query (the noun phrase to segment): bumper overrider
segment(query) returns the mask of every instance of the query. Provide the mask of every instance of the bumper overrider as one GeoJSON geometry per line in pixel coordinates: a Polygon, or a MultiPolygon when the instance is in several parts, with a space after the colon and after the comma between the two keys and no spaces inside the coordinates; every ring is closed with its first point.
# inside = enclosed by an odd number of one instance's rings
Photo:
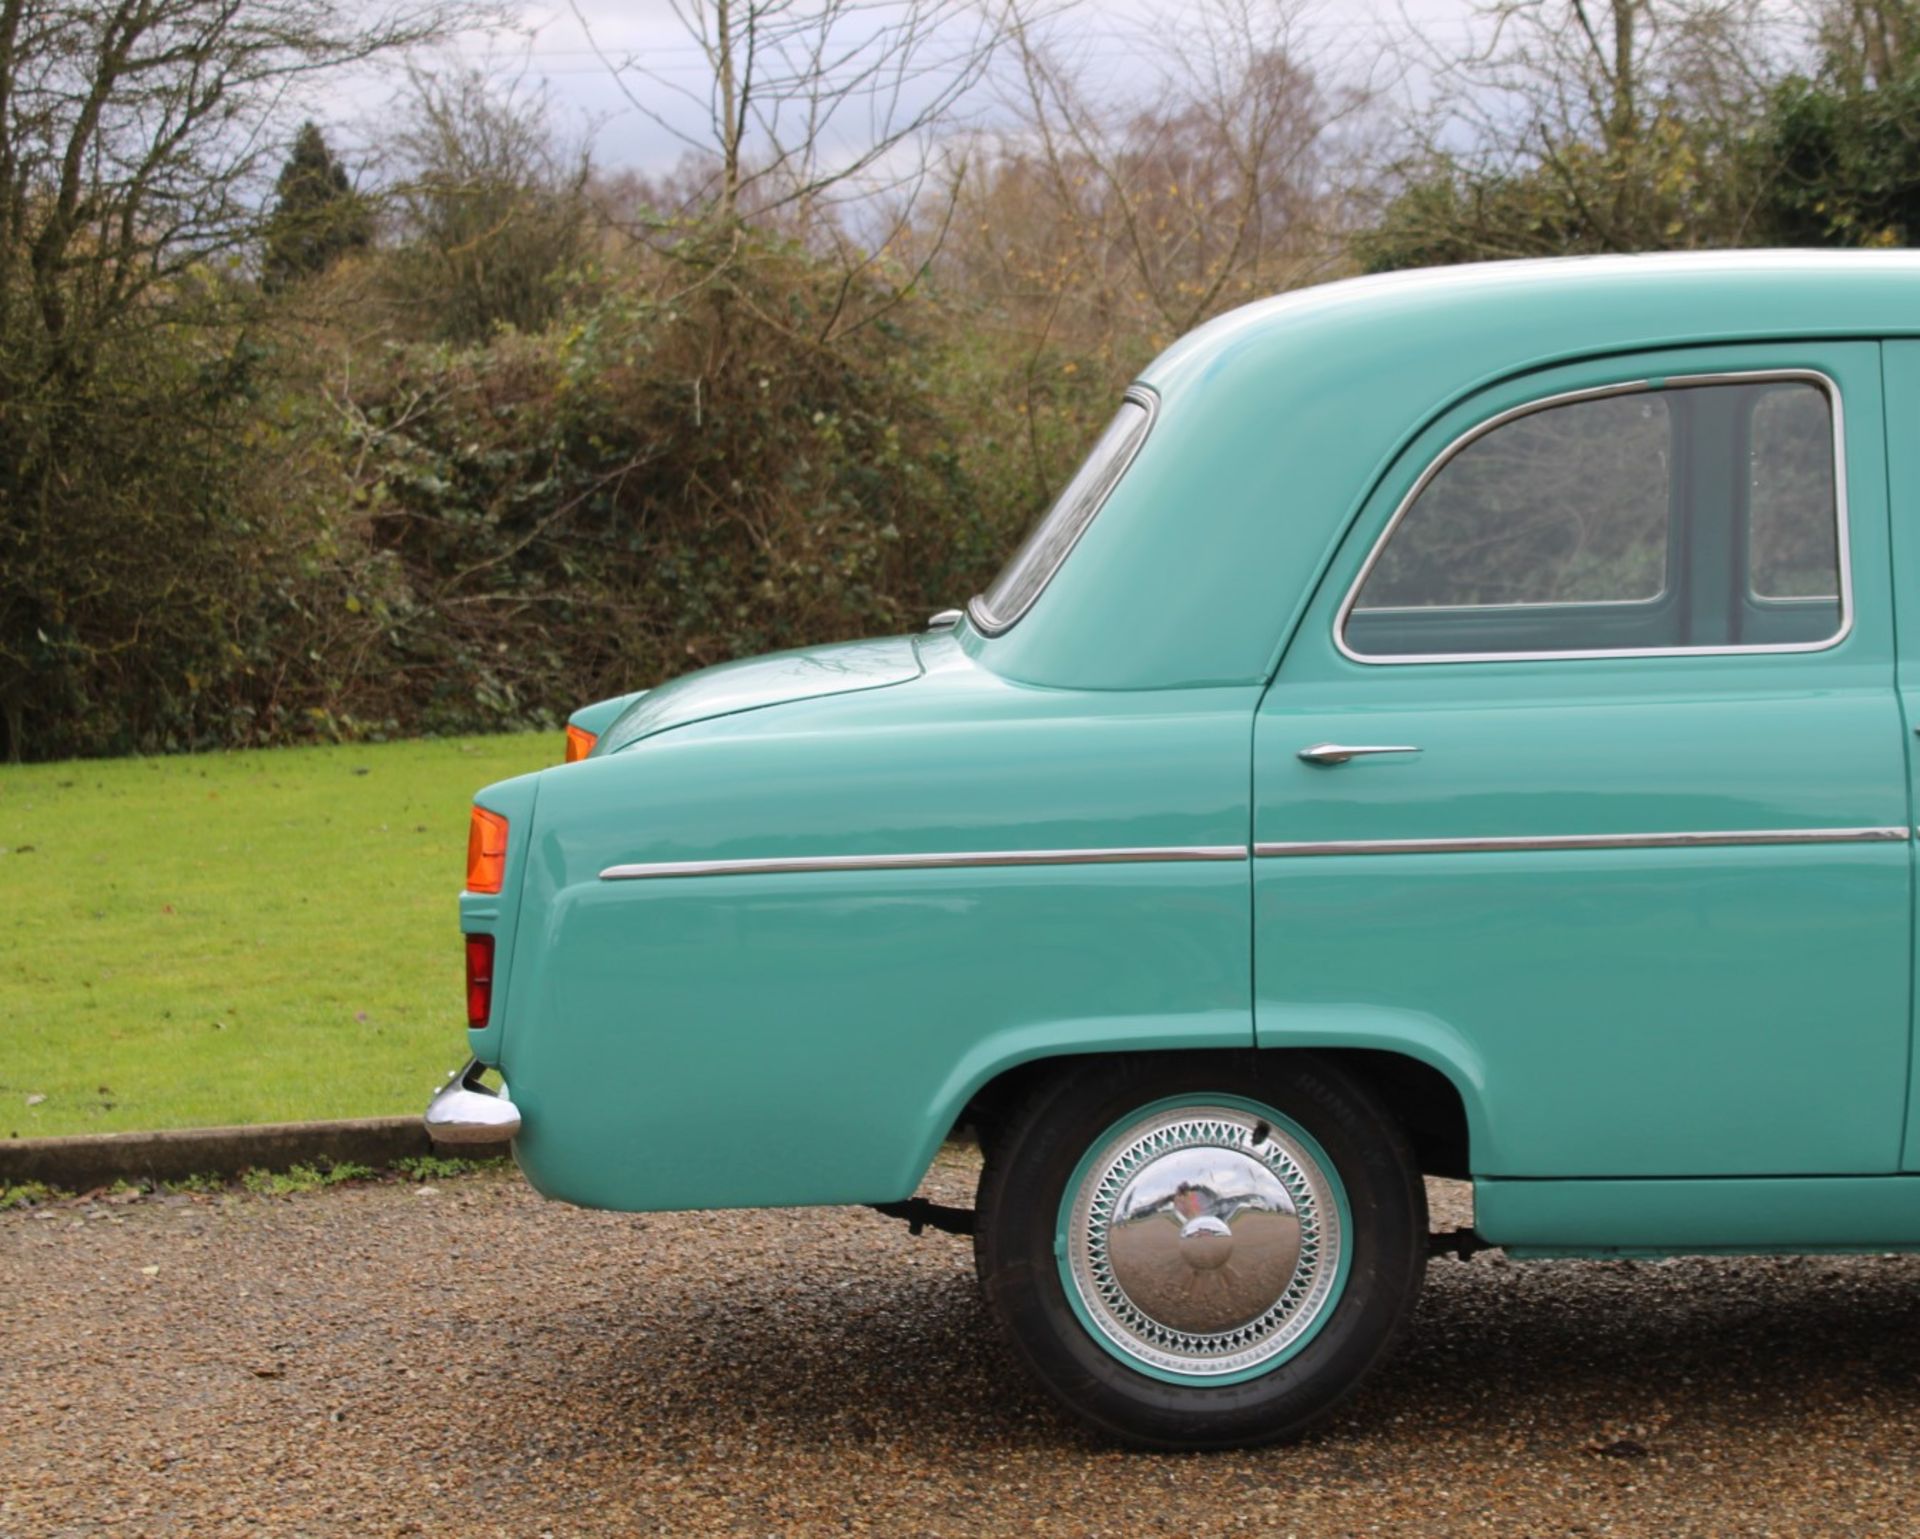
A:
{"type": "Polygon", "coordinates": [[[520,1131],[520,1112],[503,1088],[496,1093],[479,1084],[486,1067],[472,1058],[433,1097],[424,1113],[424,1125],[436,1144],[472,1145],[508,1142],[520,1131]]]}

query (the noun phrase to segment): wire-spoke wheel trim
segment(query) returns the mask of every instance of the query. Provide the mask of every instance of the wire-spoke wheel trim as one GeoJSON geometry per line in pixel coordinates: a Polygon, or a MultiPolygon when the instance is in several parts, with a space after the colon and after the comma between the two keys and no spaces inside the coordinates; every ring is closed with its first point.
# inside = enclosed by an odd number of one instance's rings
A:
{"type": "Polygon", "coordinates": [[[1248,1376],[1288,1356],[1327,1314],[1344,1277],[1342,1196],[1337,1179],[1310,1136],[1281,1115],[1255,1106],[1208,1102],[1145,1109],[1108,1132],[1072,1177],[1062,1207],[1063,1274],[1081,1313],[1108,1349],[1162,1376],[1218,1380],[1248,1376]]]}

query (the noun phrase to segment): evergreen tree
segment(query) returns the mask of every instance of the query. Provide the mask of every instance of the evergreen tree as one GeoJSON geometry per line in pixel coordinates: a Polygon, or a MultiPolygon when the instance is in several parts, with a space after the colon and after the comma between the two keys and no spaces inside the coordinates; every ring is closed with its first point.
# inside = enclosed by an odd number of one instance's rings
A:
{"type": "Polygon", "coordinates": [[[371,214],[364,200],[351,189],[345,169],[332,154],[319,127],[309,120],[301,126],[289,157],[276,180],[276,200],[265,231],[264,281],[269,289],[279,289],[298,279],[320,273],[346,252],[368,247],[372,234],[371,214]]]}

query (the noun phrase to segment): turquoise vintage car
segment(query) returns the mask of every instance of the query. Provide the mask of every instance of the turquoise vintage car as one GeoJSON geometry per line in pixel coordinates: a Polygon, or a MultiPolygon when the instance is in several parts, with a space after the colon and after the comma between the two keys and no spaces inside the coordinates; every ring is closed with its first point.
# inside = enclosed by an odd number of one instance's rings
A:
{"type": "Polygon", "coordinates": [[[480,792],[466,894],[472,1065],[428,1113],[438,1137],[504,1138],[539,1191],[584,1206],[637,1210],[860,1203],[974,1233],[984,1290],[1016,1349],[1060,1401],[1110,1434],[1151,1446],[1218,1446],[1290,1436],[1353,1387],[1406,1327],[1431,1246],[1499,1245],[1516,1257],[1920,1248],[1920,1125],[1915,1122],[1913,764],[1920,695],[1920,260],[1902,254],[1773,254],[1563,260],[1343,281],[1239,310],[1186,337],[1144,371],[1078,475],[989,590],[921,635],[825,647],[715,667],[575,717],[575,762],[480,792]],[[976,1128],[986,1172],[970,1213],[913,1198],[943,1139],[976,1128]],[[1430,1239],[1422,1174],[1472,1180],[1474,1233],[1430,1239]]]}

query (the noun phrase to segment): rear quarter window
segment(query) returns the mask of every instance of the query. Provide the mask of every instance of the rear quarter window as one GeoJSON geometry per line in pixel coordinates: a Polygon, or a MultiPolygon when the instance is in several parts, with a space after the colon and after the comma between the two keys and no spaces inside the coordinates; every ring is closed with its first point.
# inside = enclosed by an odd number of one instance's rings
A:
{"type": "Polygon", "coordinates": [[[977,627],[989,635],[1005,632],[1025,614],[1064,562],[1125,473],[1149,433],[1158,398],[1138,386],[1130,392],[1084,462],[988,589],[970,603],[970,616],[977,627]]]}

